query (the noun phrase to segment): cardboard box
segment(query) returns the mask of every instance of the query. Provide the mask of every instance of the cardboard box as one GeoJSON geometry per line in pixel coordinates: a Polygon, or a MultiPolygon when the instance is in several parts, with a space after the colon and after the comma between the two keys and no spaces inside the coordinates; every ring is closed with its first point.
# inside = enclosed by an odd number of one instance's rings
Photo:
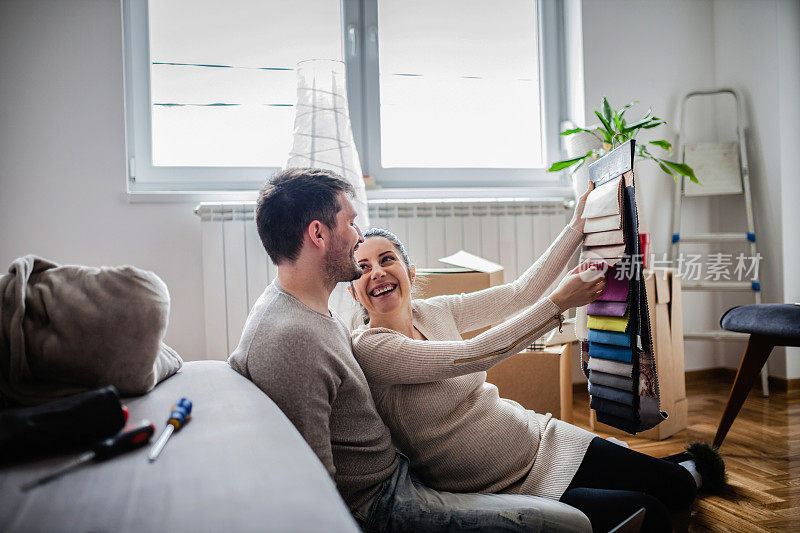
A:
{"type": "MultiPolygon", "coordinates": [[[[439,259],[444,263],[454,265],[454,267],[446,268],[439,268],[417,269],[417,277],[415,298],[428,298],[439,295],[467,293],[489,288],[503,283],[503,267],[497,264],[464,251],[460,251],[455,254],[439,259]]],[[[462,338],[466,339],[471,338],[488,329],[488,327],[462,334],[462,338]]]]}
{"type": "Polygon", "coordinates": [[[571,371],[572,354],[571,343],[546,348],[540,351],[523,351],[503,361],[487,371],[487,381],[497,386],[501,398],[506,398],[517,402],[527,409],[540,413],[550,413],[566,422],[572,423],[573,389],[571,371]]]}
{"type": "Polygon", "coordinates": [[[503,272],[487,273],[464,268],[433,268],[431,269],[416,269],[417,276],[421,276],[415,297],[422,298],[427,298],[438,295],[468,293],[503,284],[503,272]]]}
{"type": "MultiPolygon", "coordinates": [[[[685,382],[681,290],[681,284],[676,270],[672,268],[644,269],[645,281],[660,393],[661,409],[669,413],[669,418],[650,430],[637,434],[637,436],[654,440],[662,440],[686,428],[688,412],[685,388],[685,382]]],[[[590,409],[590,427],[595,431],[617,435],[629,435],[617,429],[597,422],[594,411],[590,409]]]]}

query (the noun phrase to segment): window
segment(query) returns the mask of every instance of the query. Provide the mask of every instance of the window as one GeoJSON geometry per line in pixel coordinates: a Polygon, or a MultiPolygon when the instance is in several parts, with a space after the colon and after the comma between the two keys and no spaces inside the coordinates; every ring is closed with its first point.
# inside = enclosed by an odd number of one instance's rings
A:
{"type": "Polygon", "coordinates": [[[352,127],[364,170],[385,187],[559,185],[561,179],[543,171],[549,154],[557,158],[562,70],[559,65],[560,3],[556,0],[310,0],[297,3],[255,0],[124,0],[127,126],[130,190],[237,190],[258,188],[268,176],[285,164],[290,147],[296,84],[294,66],[303,59],[318,58],[346,61],[352,127]]]}

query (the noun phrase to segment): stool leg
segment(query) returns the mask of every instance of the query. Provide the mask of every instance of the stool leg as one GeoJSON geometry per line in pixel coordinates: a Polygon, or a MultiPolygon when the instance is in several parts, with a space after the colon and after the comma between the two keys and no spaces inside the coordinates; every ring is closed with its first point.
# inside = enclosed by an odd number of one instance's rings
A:
{"type": "Polygon", "coordinates": [[[755,335],[751,335],[741,362],[713,443],[714,447],[720,447],[732,424],[739,412],[759,372],[767,360],[774,346],[770,338],[755,335]]]}

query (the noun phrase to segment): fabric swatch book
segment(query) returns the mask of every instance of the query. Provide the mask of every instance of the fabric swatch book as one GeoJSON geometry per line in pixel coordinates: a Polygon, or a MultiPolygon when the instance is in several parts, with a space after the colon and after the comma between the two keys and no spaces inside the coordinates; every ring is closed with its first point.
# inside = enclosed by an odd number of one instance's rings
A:
{"type": "Polygon", "coordinates": [[[597,300],[577,310],[575,327],[576,335],[581,342],[581,354],[583,370],[589,380],[590,405],[596,412],[598,421],[633,434],[653,428],[669,416],[660,407],[660,399],[639,240],[638,218],[633,175],[635,140],[629,140],[589,166],[589,176],[596,186],[588,195],[582,216],[585,220],[585,236],[580,259],[605,264],[606,288],[597,300]]]}

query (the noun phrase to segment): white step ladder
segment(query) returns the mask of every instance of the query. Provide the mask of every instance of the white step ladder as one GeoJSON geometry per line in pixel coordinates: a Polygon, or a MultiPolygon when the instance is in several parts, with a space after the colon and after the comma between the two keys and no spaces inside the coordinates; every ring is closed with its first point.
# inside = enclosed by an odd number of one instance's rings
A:
{"type": "MultiPolygon", "coordinates": [[[[692,183],[683,176],[679,176],[674,192],[672,224],[672,242],[670,248],[670,260],[675,267],[680,253],[680,244],[685,243],[749,243],[751,257],[758,257],[757,253],[745,137],[744,100],[736,90],[729,88],[689,91],[681,97],[676,121],[677,131],[676,147],[679,161],[690,164],[702,181],[702,187],[692,183]],[[744,194],[747,228],[747,233],[698,233],[687,235],[681,234],[681,217],[682,201],[685,196],[719,196],[728,194],[744,194]],[[701,143],[687,146],[685,140],[685,114],[688,101],[696,96],[718,96],[727,94],[732,95],[736,103],[738,147],[736,143],[701,143]]],[[[760,283],[757,276],[753,281],[682,281],[682,289],[696,291],[740,291],[751,292],[757,305],[761,303],[760,283]]],[[[705,331],[684,331],[684,338],[692,340],[747,340],[750,335],[717,329],[705,331]]],[[[768,376],[765,364],[761,374],[763,396],[769,396],[768,376]]]]}

